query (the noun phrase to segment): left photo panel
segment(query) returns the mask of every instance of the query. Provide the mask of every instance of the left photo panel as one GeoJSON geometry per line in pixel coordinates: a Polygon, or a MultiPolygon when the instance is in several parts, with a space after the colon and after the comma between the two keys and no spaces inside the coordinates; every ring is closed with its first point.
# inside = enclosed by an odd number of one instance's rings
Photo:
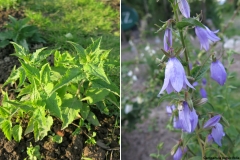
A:
{"type": "Polygon", "coordinates": [[[39,160],[43,159],[50,160],[120,160],[120,44],[120,0],[54,0],[50,1],[44,0],[11,0],[7,1],[0,1],[0,123],[0,159],[13,160],[39,160]]]}

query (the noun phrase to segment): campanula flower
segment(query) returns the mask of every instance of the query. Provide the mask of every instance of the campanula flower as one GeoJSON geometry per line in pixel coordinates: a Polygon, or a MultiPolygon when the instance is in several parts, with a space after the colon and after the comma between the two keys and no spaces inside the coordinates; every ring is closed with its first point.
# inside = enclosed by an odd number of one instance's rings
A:
{"type": "Polygon", "coordinates": [[[220,40],[221,39],[214,34],[218,32],[219,31],[212,31],[207,27],[205,25],[205,28],[200,27],[196,26],[195,28],[195,32],[199,40],[201,45],[201,49],[204,48],[207,52],[209,49],[209,41],[207,40],[210,40],[214,42],[216,42],[220,40]]]}
{"type": "Polygon", "coordinates": [[[207,98],[207,93],[205,89],[203,87],[202,89],[201,87],[200,92],[202,98],[207,98]]]}
{"type": "Polygon", "coordinates": [[[219,121],[221,117],[221,115],[217,115],[211,118],[204,124],[203,128],[206,128],[215,126],[219,121]]]}
{"type": "Polygon", "coordinates": [[[186,18],[190,18],[190,8],[188,3],[187,0],[178,0],[178,5],[179,9],[184,17],[186,18]]]}
{"type": "Polygon", "coordinates": [[[212,130],[211,134],[215,142],[220,146],[222,146],[221,141],[222,137],[226,135],[225,134],[223,130],[223,126],[219,123],[217,123],[212,129],[212,130]]]}
{"type": "Polygon", "coordinates": [[[165,30],[164,39],[164,49],[167,53],[168,51],[172,46],[172,32],[170,28],[168,28],[165,30]]]}
{"type": "Polygon", "coordinates": [[[211,78],[217,82],[221,85],[223,86],[225,83],[227,78],[227,74],[225,69],[221,62],[217,60],[215,62],[214,60],[211,64],[210,69],[211,74],[211,78]]]}
{"type": "Polygon", "coordinates": [[[190,86],[189,87],[194,89],[194,88],[189,82],[186,77],[185,71],[182,65],[179,60],[176,57],[172,57],[171,59],[170,57],[166,65],[165,73],[165,77],[163,86],[161,90],[158,95],[162,94],[165,89],[166,89],[167,93],[169,94],[174,91],[179,92],[184,88],[186,89],[186,86],[190,86]]]}
{"type": "Polygon", "coordinates": [[[207,82],[207,81],[204,77],[202,80],[202,85],[205,86],[206,86],[207,82]]]}
{"type": "Polygon", "coordinates": [[[174,105],[170,106],[166,106],[166,111],[169,116],[171,116],[173,111],[176,109],[174,105]]]}
{"type": "Polygon", "coordinates": [[[211,134],[209,134],[207,138],[207,142],[210,143],[214,142],[213,141],[213,138],[211,134]]]}
{"type": "Polygon", "coordinates": [[[187,102],[183,102],[183,109],[181,110],[179,110],[179,120],[181,125],[181,129],[183,129],[183,131],[190,133],[194,131],[197,125],[198,121],[198,115],[196,113],[195,109],[194,109],[191,111],[188,106],[187,102]]]}
{"type": "Polygon", "coordinates": [[[181,149],[183,148],[179,147],[178,148],[174,155],[173,154],[173,159],[176,160],[181,160],[181,159],[184,153],[185,154],[187,152],[187,148],[181,149]]]}

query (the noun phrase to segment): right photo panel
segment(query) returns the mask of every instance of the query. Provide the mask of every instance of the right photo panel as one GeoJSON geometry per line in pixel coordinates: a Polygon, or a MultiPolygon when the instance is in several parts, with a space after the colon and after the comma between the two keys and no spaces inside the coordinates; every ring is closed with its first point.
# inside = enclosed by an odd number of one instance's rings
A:
{"type": "Polygon", "coordinates": [[[240,34],[239,30],[240,24],[240,0],[135,0],[121,0],[121,7],[121,160],[188,160],[219,159],[240,159],[240,103],[239,99],[240,95],[240,34]]]}

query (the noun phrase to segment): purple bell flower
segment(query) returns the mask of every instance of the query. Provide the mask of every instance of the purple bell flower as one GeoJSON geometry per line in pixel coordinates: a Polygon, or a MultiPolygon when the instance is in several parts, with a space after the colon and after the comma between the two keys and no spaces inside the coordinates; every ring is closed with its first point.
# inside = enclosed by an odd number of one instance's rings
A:
{"type": "Polygon", "coordinates": [[[221,117],[221,115],[217,115],[211,118],[204,124],[203,128],[206,128],[215,126],[219,121],[221,117]]]}
{"type": "Polygon", "coordinates": [[[202,98],[207,98],[207,93],[205,89],[203,87],[202,89],[201,87],[200,92],[202,98]]]}
{"type": "Polygon", "coordinates": [[[171,116],[173,111],[176,109],[174,105],[170,106],[166,106],[166,111],[169,116],[171,116]]]}
{"type": "Polygon", "coordinates": [[[179,0],[178,3],[179,10],[181,11],[182,15],[186,18],[190,18],[190,8],[188,3],[187,0],[179,0]]]}
{"type": "Polygon", "coordinates": [[[179,60],[175,57],[172,57],[171,59],[170,57],[166,65],[165,73],[165,77],[163,86],[161,90],[158,95],[162,94],[165,89],[166,89],[167,93],[169,94],[174,91],[179,92],[184,88],[186,89],[187,84],[189,87],[194,89],[194,88],[189,82],[186,77],[185,71],[182,65],[179,60]]]}
{"type": "Polygon", "coordinates": [[[220,40],[221,39],[214,34],[218,32],[219,31],[212,31],[207,27],[205,25],[205,28],[200,27],[196,26],[195,28],[195,32],[199,40],[201,45],[201,49],[204,48],[207,52],[209,49],[209,41],[207,40],[210,40],[214,42],[216,42],[220,40]]]}
{"type": "Polygon", "coordinates": [[[173,154],[173,159],[176,160],[181,160],[181,159],[184,153],[185,154],[187,152],[187,148],[181,149],[183,148],[179,147],[178,148],[174,155],[173,154]]]}
{"type": "Polygon", "coordinates": [[[164,49],[167,53],[169,50],[172,46],[172,32],[170,28],[168,28],[165,30],[164,39],[164,49]]]}
{"type": "Polygon", "coordinates": [[[206,86],[207,82],[207,81],[204,77],[202,80],[202,85],[205,86],[206,86]]]}
{"type": "Polygon", "coordinates": [[[213,138],[211,134],[209,134],[207,138],[207,142],[210,143],[214,142],[213,141],[213,138]]]}
{"type": "Polygon", "coordinates": [[[216,60],[217,61],[213,61],[211,64],[210,69],[211,74],[211,78],[217,82],[221,85],[223,86],[226,81],[227,77],[227,75],[226,71],[224,67],[220,61],[216,60]]]}
{"type": "Polygon", "coordinates": [[[221,141],[222,137],[226,135],[225,134],[223,130],[223,126],[219,123],[217,123],[212,129],[212,130],[211,134],[215,142],[220,146],[222,146],[221,141]]]}
{"type": "Polygon", "coordinates": [[[195,109],[194,109],[191,111],[188,106],[187,102],[183,102],[183,109],[181,110],[179,110],[179,120],[181,125],[181,129],[183,129],[183,131],[190,133],[194,131],[197,125],[198,121],[198,115],[196,113],[195,109]]]}

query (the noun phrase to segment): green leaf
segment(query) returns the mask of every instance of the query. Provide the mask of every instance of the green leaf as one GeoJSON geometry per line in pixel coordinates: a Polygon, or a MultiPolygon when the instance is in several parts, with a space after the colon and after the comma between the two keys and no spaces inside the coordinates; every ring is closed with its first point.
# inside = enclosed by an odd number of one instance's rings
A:
{"type": "Polygon", "coordinates": [[[67,127],[70,123],[72,123],[74,119],[78,117],[80,110],[81,106],[82,106],[82,102],[78,99],[72,95],[67,93],[66,95],[65,93],[64,100],[63,98],[61,107],[62,115],[62,120],[63,122],[61,130],[62,130],[67,127]]]}
{"type": "Polygon", "coordinates": [[[56,135],[52,137],[52,141],[60,144],[61,143],[62,143],[63,138],[61,137],[62,136],[56,135]]]}
{"type": "Polygon", "coordinates": [[[101,39],[103,38],[98,38],[98,39],[94,41],[92,40],[93,43],[89,46],[87,47],[85,51],[86,51],[87,55],[88,54],[95,51],[96,50],[100,48],[101,39]]]}
{"type": "Polygon", "coordinates": [[[19,72],[19,80],[18,87],[21,87],[24,83],[26,79],[26,74],[23,68],[21,67],[18,68],[19,72]]]}
{"type": "Polygon", "coordinates": [[[191,75],[195,80],[196,81],[201,80],[199,79],[203,78],[204,74],[207,72],[210,67],[210,66],[211,65],[207,64],[203,66],[198,66],[194,67],[191,71],[191,75]]]}
{"type": "Polygon", "coordinates": [[[5,47],[9,44],[10,44],[10,41],[8,40],[3,40],[1,41],[0,42],[0,48],[4,48],[5,47]]]}
{"type": "Polygon", "coordinates": [[[85,64],[83,67],[85,72],[92,76],[95,76],[103,80],[109,84],[110,84],[110,82],[106,74],[105,73],[103,68],[101,67],[96,66],[91,64],[85,64]]]}
{"type": "Polygon", "coordinates": [[[12,122],[9,120],[5,120],[1,125],[2,130],[6,138],[10,141],[12,140],[12,122]]]}
{"type": "Polygon", "coordinates": [[[90,108],[88,104],[84,103],[80,108],[80,115],[81,115],[83,119],[87,119],[88,115],[90,111],[90,108]]]}
{"type": "Polygon", "coordinates": [[[16,101],[10,100],[12,101],[6,101],[6,103],[10,103],[9,104],[14,106],[17,107],[21,108],[24,112],[28,112],[33,110],[32,109],[31,105],[26,104],[25,105],[23,101],[22,103],[16,101]]]}
{"type": "MultiPolygon", "coordinates": [[[[45,46],[44,48],[38,49],[31,55],[31,62],[34,62],[32,63],[39,61],[39,60],[43,60],[44,59],[39,56],[43,56],[43,52],[41,52],[47,48],[45,46]]],[[[53,52],[47,52],[48,54],[53,52]]],[[[45,56],[44,60],[46,58],[45,56]]]]}
{"type": "Polygon", "coordinates": [[[45,84],[49,82],[50,80],[50,73],[51,69],[48,63],[47,63],[43,65],[40,71],[40,82],[43,84],[45,84]]]}
{"type": "Polygon", "coordinates": [[[90,111],[86,120],[92,124],[96,126],[100,126],[100,124],[97,118],[94,113],[90,111]]]}
{"type": "Polygon", "coordinates": [[[81,63],[86,63],[86,54],[84,48],[82,48],[82,46],[76,43],[70,41],[66,41],[68,42],[72,45],[73,45],[78,54],[79,54],[80,58],[80,63],[83,64],[81,63]]]}
{"type": "Polygon", "coordinates": [[[84,80],[85,76],[82,72],[81,69],[77,68],[72,68],[68,70],[67,71],[65,74],[54,87],[52,92],[49,94],[51,94],[57,90],[58,89],[64,86],[69,84],[71,82],[75,80],[73,79],[80,76],[82,80],[83,78],[84,80]]]}
{"type": "Polygon", "coordinates": [[[11,83],[12,86],[18,79],[20,75],[19,70],[18,68],[16,71],[16,66],[14,66],[14,68],[12,70],[10,75],[3,85],[2,87],[6,86],[7,84],[11,83]]]}
{"type": "Polygon", "coordinates": [[[118,87],[113,83],[111,83],[109,84],[101,79],[95,79],[91,81],[92,85],[91,88],[99,89],[103,89],[108,90],[108,91],[113,93],[118,96],[120,96],[120,91],[119,87],[118,87]]]}
{"type": "Polygon", "coordinates": [[[189,26],[198,26],[204,28],[206,27],[202,24],[202,23],[197,20],[193,18],[186,18],[188,19],[184,19],[176,24],[177,28],[181,30],[186,27],[189,26]]]}
{"type": "Polygon", "coordinates": [[[61,119],[62,119],[62,116],[60,107],[58,105],[58,101],[56,93],[53,93],[50,97],[46,99],[46,106],[45,106],[47,110],[49,110],[51,115],[53,115],[61,119]]]}
{"type": "Polygon", "coordinates": [[[81,100],[84,101],[82,100],[87,100],[88,102],[88,104],[95,104],[95,103],[100,101],[104,99],[109,93],[110,92],[104,89],[88,89],[86,92],[85,96],[87,96],[81,100]]]}
{"type": "Polygon", "coordinates": [[[202,160],[202,157],[200,156],[195,156],[188,159],[189,160],[202,160]]]}
{"type": "Polygon", "coordinates": [[[12,131],[13,137],[15,141],[20,142],[22,134],[22,127],[19,125],[15,125],[12,129],[12,131]]]}
{"type": "Polygon", "coordinates": [[[109,115],[109,110],[104,101],[101,101],[96,104],[96,105],[100,111],[100,112],[104,114],[109,115]]]}
{"type": "Polygon", "coordinates": [[[40,74],[39,70],[35,67],[28,64],[27,64],[21,60],[19,60],[28,77],[32,77],[33,75],[39,82],[40,78],[40,74]]]}

